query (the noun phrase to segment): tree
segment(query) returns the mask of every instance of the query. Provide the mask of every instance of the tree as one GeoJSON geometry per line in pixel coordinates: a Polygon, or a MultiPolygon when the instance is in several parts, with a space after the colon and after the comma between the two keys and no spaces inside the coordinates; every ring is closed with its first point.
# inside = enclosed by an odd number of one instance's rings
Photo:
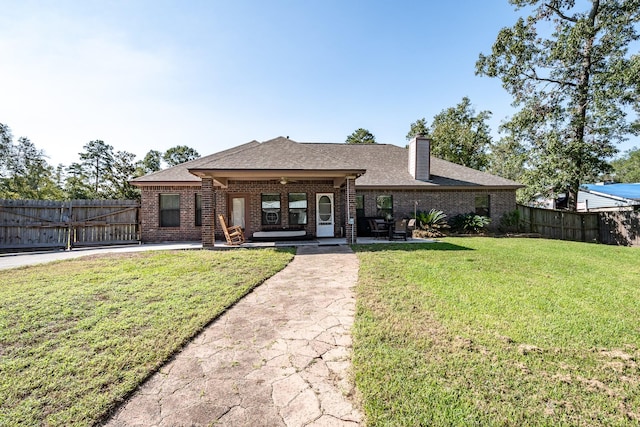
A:
{"type": "Polygon", "coordinates": [[[53,171],[52,178],[55,184],[58,188],[63,189],[65,184],[65,175],[66,167],[61,163],[60,163],[51,171],[53,171]]]}
{"type": "Polygon", "coordinates": [[[164,161],[171,167],[185,162],[199,158],[200,156],[198,152],[192,148],[183,145],[179,145],[166,150],[163,156],[164,161]]]}
{"type": "Polygon", "coordinates": [[[624,183],[640,183],[640,148],[635,148],[624,153],[626,154],[619,159],[615,160],[611,163],[615,174],[615,180],[624,183]]]}
{"type": "Polygon", "coordinates": [[[114,156],[112,168],[109,174],[108,179],[110,184],[108,194],[109,198],[118,199],[136,199],[140,197],[139,190],[129,183],[129,180],[134,177],[136,171],[135,154],[124,151],[118,151],[114,156]]]}
{"type": "Polygon", "coordinates": [[[421,135],[425,136],[429,136],[429,125],[427,125],[427,121],[424,117],[419,119],[412,123],[410,127],[406,137],[407,141],[411,141],[415,136],[421,135]]]}
{"type": "Polygon", "coordinates": [[[5,177],[8,173],[8,160],[10,159],[13,142],[13,137],[10,129],[7,125],[0,123],[0,178],[5,177]]]}
{"type": "Polygon", "coordinates": [[[66,198],[70,200],[79,199],[90,199],[93,197],[94,191],[92,187],[89,183],[89,178],[86,174],[85,169],[81,163],[73,162],[66,169],[66,176],[64,188],[66,198]]]}
{"type": "MultiPolygon", "coordinates": [[[[465,96],[460,103],[455,106],[444,110],[435,116],[431,125],[425,134],[431,138],[431,152],[436,157],[482,171],[487,165],[487,149],[492,141],[489,127],[486,122],[492,113],[488,111],[481,111],[476,114],[469,98],[465,96]]],[[[408,136],[414,131],[421,130],[424,125],[424,119],[412,124],[408,136]]]]}
{"type": "Polygon", "coordinates": [[[492,174],[516,181],[526,185],[526,187],[517,190],[516,197],[518,202],[525,205],[536,194],[541,192],[538,184],[544,182],[536,179],[536,177],[531,175],[529,165],[531,161],[528,146],[522,143],[522,138],[519,127],[515,118],[510,121],[505,122],[500,126],[499,131],[503,136],[496,142],[492,144],[488,157],[488,162],[487,171],[492,174]]]}
{"type": "Polygon", "coordinates": [[[161,170],[162,157],[162,153],[156,150],[150,150],[141,161],[140,160],[137,164],[135,175],[138,176],[142,176],[154,172],[161,170]]]}
{"type": "Polygon", "coordinates": [[[531,153],[528,173],[540,181],[539,187],[558,192],[568,192],[568,206],[575,211],[578,189],[582,183],[608,171],[609,167],[606,159],[616,153],[615,145],[637,131],[627,119],[628,107],[638,108],[638,87],[640,83],[640,55],[628,56],[628,45],[638,39],[636,24],[640,21],[640,4],[638,0],[591,0],[583,11],[574,0],[508,0],[517,8],[532,7],[532,14],[526,18],[520,18],[513,27],[502,28],[489,55],[480,54],[476,67],[476,74],[501,78],[504,88],[514,97],[514,106],[521,108],[516,121],[521,127],[521,133],[531,153]]]}
{"type": "Polygon", "coordinates": [[[359,128],[347,137],[345,142],[348,144],[376,144],[375,137],[371,132],[363,128],[359,128]]]}
{"type": "Polygon", "coordinates": [[[42,150],[39,150],[27,137],[20,137],[15,145],[10,139],[5,154],[6,170],[7,176],[0,181],[0,197],[16,199],[34,199],[38,200],[49,199],[57,199],[62,197],[62,190],[54,183],[53,169],[47,162],[42,150]]]}
{"type": "Polygon", "coordinates": [[[109,189],[106,185],[106,179],[112,168],[114,162],[113,147],[100,140],[92,140],[82,148],[86,151],[80,154],[81,163],[87,175],[93,184],[93,198],[104,198],[109,189]]]}
{"type": "Polygon", "coordinates": [[[491,146],[491,151],[488,157],[488,164],[487,171],[492,174],[511,180],[518,181],[523,174],[528,155],[528,151],[526,149],[517,138],[510,134],[503,137],[496,143],[491,146]]]}

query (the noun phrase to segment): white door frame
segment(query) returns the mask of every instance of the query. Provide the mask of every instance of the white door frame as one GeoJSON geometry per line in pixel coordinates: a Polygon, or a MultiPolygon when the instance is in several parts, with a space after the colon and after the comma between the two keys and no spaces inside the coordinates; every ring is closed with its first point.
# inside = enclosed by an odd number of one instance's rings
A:
{"type": "Polygon", "coordinates": [[[335,208],[334,193],[316,193],[316,237],[334,237],[335,233],[335,208]],[[326,196],[330,201],[330,218],[321,218],[320,207],[320,199],[326,196]]]}
{"type": "Polygon", "coordinates": [[[228,217],[227,221],[229,226],[234,225],[240,225],[245,233],[251,233],[250,226],[248,222],[249,199],[249,195],[245,193],[230,193],[227,198],[228,210],[228,217]],[[238,213],[234,212],[233,199],[244,199],[244,206],[243,218],[238,218],[238,213]],[[237,219],[242,221],[240,223],[236,223],[237,219]]]}

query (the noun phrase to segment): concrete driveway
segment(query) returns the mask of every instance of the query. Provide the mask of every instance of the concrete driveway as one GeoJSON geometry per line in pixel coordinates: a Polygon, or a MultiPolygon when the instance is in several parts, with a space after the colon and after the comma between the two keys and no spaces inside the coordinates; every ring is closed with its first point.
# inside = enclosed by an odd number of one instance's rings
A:
{"type": "Polygon", "coordinates": [[[154,250],[202,249],[202,243],[168,243],[166,244],[145,244],[107,247],[74,249],[70,251],[65,251],[61,250],[55,251],[29,252],[24,252],[0,254],[0,270],[4,269],[51,262],[55,261],[82,257],[92,255],[110,253],[135,252],[154,250]]]}

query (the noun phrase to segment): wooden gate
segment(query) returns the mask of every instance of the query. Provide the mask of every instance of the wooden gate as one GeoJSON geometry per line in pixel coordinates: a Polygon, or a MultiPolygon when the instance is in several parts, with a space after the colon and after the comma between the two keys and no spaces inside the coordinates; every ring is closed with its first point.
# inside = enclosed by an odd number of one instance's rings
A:
{"type": "Polygon", "coordinates": [[[76,200],[64,202],[58,201],[23,200],[0,200],[0,250],[18,250],[48,248],[68,248],[95,245],[108,245],[140,242],[139,212],[140,202],[133,200],[76,200]]]}

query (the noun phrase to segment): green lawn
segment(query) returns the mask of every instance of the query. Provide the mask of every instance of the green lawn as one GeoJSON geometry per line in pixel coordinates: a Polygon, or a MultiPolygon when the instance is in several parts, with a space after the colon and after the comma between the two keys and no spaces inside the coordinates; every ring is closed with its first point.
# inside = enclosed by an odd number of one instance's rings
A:
{"type": "Polygon", "coordinates": [[[448,238],[441,243],[418,245],[385,245],[356,247],[360,261],[356,319],[354,327],[354,372],[369,426],[486,425],[640,425],[640,249],[535,239],[448,238]]]}
{"type": "Polygon", "coordinates": [[[81,426],[94,424],[208,323],[254,287],[284,267],[293,257],[293,251],[265,250],[239,250],[235,251],[187,251],[134,253],[85,258],[0,272],[0,426],[26,425],[81,426]]]}

